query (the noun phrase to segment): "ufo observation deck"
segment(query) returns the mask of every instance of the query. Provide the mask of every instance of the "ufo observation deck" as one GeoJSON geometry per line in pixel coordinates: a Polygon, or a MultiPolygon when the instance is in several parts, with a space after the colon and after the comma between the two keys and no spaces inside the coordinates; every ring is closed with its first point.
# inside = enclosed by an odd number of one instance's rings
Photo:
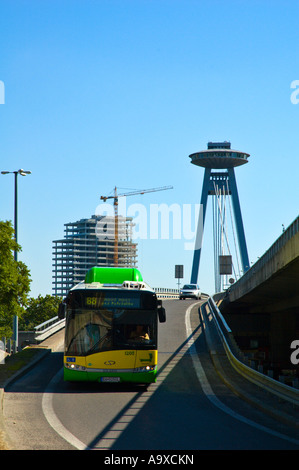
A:
{"type": "Polygon", "coordinates": [[[206,168],[221,169],[225,169],[240,166],[248,162],[248,158],[250,154],[240,151],[231,149],[231,145],[230,142],[223,142],[215,143],[209,142],[207,150],[200,151],[189,155],[192,164],[206,168]]]}

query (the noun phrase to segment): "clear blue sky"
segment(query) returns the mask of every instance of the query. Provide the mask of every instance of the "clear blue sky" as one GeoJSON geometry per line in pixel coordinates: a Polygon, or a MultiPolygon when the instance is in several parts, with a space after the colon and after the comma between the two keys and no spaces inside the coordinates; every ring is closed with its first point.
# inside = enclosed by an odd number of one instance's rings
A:
{"type": "MultiPolygon", "coordinates": [[[[189,154],[205,149],[208,141],[229,140],[233,148],[250,153],[249,163],[236,170],[237,180],[250,260],[254,263],[281,233],[283,223],[286,227],[298,216],[298,148],[299,106],[291,103],[291,82],[299,79],[298,29],[299,3],[294,0],[124,0],[2,0],[0,4],[0,80],[5,84],[5,104],[0,104],[0,148],[1,170],[31,169],[32,175],[19,178],[19,242],[23,249],[19,257],[31,270],[33,295],[52,293],[52,241],[63,237],[64,224],[92,216],[100,202],[100,196],[109,194],[115,188],[150,188],[172,185],[174,190],[127,198],[127,205],[144,204],[149,212],[151,204],[199,204],[204,169],[190,165],[189,154]]],[[[186,282],[190,280],[192,252],[184,249],[185,240],[174,240],[171,236],[169,240],[139,240],[139,265],[145,279],[153,286],[176,287],[174,264],[184,264],[186,282]]],[[[204,236],[199,282],[203,291],[213,293],[214,288],[211,209],[209,205],[204,236]]],[[[13,175],[0,176],[0,220],[13,220],[13,175]]]]}

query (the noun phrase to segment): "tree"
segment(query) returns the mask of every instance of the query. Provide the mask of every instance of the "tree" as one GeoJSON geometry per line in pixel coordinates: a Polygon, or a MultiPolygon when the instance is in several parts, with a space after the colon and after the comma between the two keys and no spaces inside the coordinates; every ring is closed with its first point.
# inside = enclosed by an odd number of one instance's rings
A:
{"type": "Polygon", "coordinates": [[[26,310],[22,317],[21,321],[19,323],[19,330],[27,331],[35,329],[34,327],[56,316],[57,316],[59,303],[61,302],[61,298],[55,297],[50,296],[52,295],[47,295],[43,298],[40,294],[37,299],[33,298],[29,299],[26,310]]]}
{"type": "Polygon", "coordinates": [[[5,336],[10,337],[12,333],[13,316],[16,315],[21,318],[28,300],[28,295],[30,288],[30,273],[26,265],[22,262],[14,260],[13,251],[21,252],[21,247],[16,242],[14,236],[14,231],[10,221],[0,221],[0,337],[5,336]]]}

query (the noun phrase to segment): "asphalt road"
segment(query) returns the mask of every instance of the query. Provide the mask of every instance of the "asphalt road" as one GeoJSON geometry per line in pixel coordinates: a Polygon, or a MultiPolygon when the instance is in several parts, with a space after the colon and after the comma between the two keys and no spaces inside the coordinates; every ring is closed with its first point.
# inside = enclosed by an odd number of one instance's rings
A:
{"type": "Polygon", "coordinates": [[[159,358],[157,383],[148,387],[114,384],[65,384],[62,377],[62,347],[45,358],[26,374],[6,389],[4,400],[4,417],[6,429],[13,448],[20,450],[71,450],[76,449],[145,450],[246,450],[298,449],[295,439],[285,436],[276,422],[240,399],[220,380],[211,362],[198,312],[199,302],[171,300],[163,302],[167,313],[167,322],[159,325],[159,358]]]}

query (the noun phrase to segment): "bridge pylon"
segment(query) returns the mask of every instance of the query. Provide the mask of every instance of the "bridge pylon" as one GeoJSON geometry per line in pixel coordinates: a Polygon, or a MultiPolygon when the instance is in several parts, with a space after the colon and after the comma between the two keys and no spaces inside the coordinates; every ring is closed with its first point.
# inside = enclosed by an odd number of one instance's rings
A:
{"type": "Polygon", "coordinates": [[[225,255],[224,245],[225,233],[225,209],[220,199],[222,197],[231,196],[233,208],[235,226],[237,235],[239,251],[243,273],[249,269],[249,261],[246,241],[234,168],[247,163],[250,155],[241,151],[231,149],[231,143],[226,141],[224,142],[208,142],[207,149],[190,155],[192,165],[205,167],[200,204],[201,209],[198,224],[193,258],[193,262],[191,276],[191,283],[197,283],[201,253],[201,243],[203,236],[208,197],[211,196],[214,198],[213,210],[215,210],[213,219],[216,226],[216,218],[218,222],[218,233],[215,232],[216,228],[214,226],[214,241],[215,285],[216,292],[221,291],[221,275],[231,273],[231,254],[225,255]]]}

